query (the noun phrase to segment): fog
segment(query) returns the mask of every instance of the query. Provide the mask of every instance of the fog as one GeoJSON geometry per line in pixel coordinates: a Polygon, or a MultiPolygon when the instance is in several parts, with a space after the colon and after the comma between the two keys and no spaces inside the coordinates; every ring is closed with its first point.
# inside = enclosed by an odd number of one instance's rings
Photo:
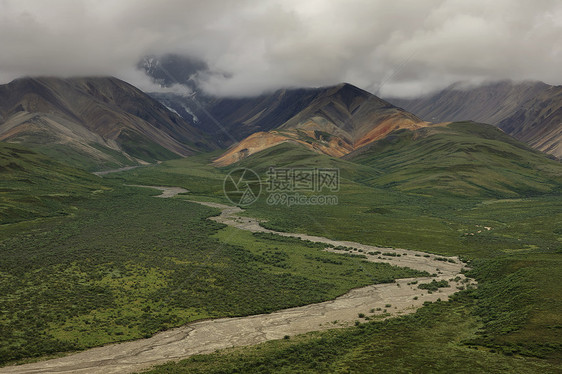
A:
{"type": "Polygon", "coordinates": [[[455,81],[478,82],[503,79],[524,80],[541,80],[550,84],[562,84],[562,1],[455,0],[365,1],[266,0],[250,1],[159,1],[121,0],[117,1],[53,0],[48,1],[0,0],[0,82],[4,83],[21,76],[87,76],[114,75],[146,90],[157,89],[137,67],[139,60],[148,55],[179,54],[204,63],[190,77],[199,87],[214,95],[240,96],[253,95],[283,87],[323,86],[346,81],[383,96],[413,96],[447,86],[455,81]]]}

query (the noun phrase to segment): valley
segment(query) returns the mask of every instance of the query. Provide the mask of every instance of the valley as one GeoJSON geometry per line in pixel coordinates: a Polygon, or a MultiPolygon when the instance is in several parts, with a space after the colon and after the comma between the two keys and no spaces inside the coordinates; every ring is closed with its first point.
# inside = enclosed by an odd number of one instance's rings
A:
{"type": "Polygon", "coordinates": [[[372,374],[481,374],[562,374],[562,48],[562,1],[487,1],[260,1],[38,0],[0,0],[0,349],[0,374],[124,374],[372,374]]]}
{"type": "MultiPolygon", "coordinates": [[[[256,220],[238,218],[239,208],[213,203],[201,203],[221,210],[221,215],[212,219],[236,228],[253,232],[261,232],[300,239],[329,246],[328,250],[337,253],[352,251],[365,258],[360,262],[373,261],[415,269],[426,274],[434,271],[434,277],[407,278],[386,284],[377,284],[353,290],[331,301],[283,310],[267,314],[227,319],[219,319],[194,323],[158,334],[148,339],[99,348],[53,360],[13,367],[0,368],[0,373],[52,372],[123,373],[135,372],[156,364],[184,358],[196,354],[211,353],[218,349],[255,344],[269,340],[275,340],[309,332],[349,326],[356,321],[380,320],[411,313],[428,301],[445,300],[460,288],[471,288],[476,285],[461,274],[463,263],[457,259],[437,260],[437,256],[426,256],[421,252],[383,248],[296,234],[276,232],[261,228],[256,220]],[[422,284],[445,281],[446,285],[437,292],[425,292],[417,287],[422,284]],[[382,258],[372,253],[382,251],[387,257],[382,258]],[[337,247],[345,247],[346,251],[338,250],[337,247]]],[[[144,186],[163,191],[156,197],[169,198],[187,191],[181,188],[144,186]]]]}
{"type": "MultiPolygon", "coordinates": [[[[561,277],[562,165],[488,124],[469,122],[431,124],[346,84],[322,89],[287,92],[280,96],[311,95],[309,108],[302,106],[280,126],[263,127],[261,105],[257,105],[251,134],[228,148],[218,140],[186,157],[154,157],[133,165],[98,163],[93,176],[91,162],[50,153],[30,142],[0,142],[1,199],[0,203],[1,299],[1,372],[119,372],[271,372],[281,365],[291,371],[333,372],[344,366],[357,373],[373,367],[383,371],[398,363],[413,370],[431,362],[444,371],[453,355],[457,369],[526,372],[555,370],[561,358],[558,333],[561,277]],[[244,209],[230,204],[222,189],[227,174],[240,167],[255,171],[265,189],[269,168],[339,170],[338,205],[270,205],[265,194],[244,209]],[[247,145],[253,138],[260,145],[251,151],[247,145]],[[386,127],[389,112],[396,121],[386,127]],[[267,139],[285,134],[274,142],[267,139]]],[[[143,142],[126,154],[143,154],[143,142]]],[[[256,102],[246,99],[248,113],[256,102]]]]}

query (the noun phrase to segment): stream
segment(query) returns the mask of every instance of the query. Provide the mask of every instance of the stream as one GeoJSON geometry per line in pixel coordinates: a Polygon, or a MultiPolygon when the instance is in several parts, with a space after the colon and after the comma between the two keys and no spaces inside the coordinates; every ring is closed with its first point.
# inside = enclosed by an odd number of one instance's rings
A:
{"type": "MultiPolygon", "coordinates": [[[[218,203],[189,201],[220,209],[222,214],[211,219],[244,230],[255,232],[267,232],[338,246],[353,248],[352,253],[367,255],[366,261],[380,262],[425,271],[437,276],[421,278],[397,279],[395,283],[376,284],[352,290],[334,300],[281,310],[272,313],[233,318],[224,318],[195,322],[159,333],[149,338],[97,347],[62,357],[28,364],[0,368],[0,373],[133,373],[170,361],[184,359],[192,355],[211,353],[224,348],[257,344],[262,342],[314,331],[351,326],[358,320],[366,321],[357,314],[363,313],[373,319],[382,319],[415,312],[425,301],[447,300],[448,296],[456,292],[458,287],[470,283],[474,285],[474,281],[465,278],[461,271],[464,265],[458,258],[452,257],[453,262],[443,261],[443,256],[430,255],[426,253],[402,249],[383,248],[347,241],[339,241],[321,237],[295,233],[276,232],[262,227],[257,219],[238,216],[242,209],[218,203]],[[423,283],[433,280],[448,280],[451,287],[441,288],[437,292],[429,293],[410,283],[416,281],[423,283]],[[400,254],[400,256],[368,255],[372,251],[400,254]]],[[[163,194],[157,197],[169,198],[188,191],[178,187],[148,186],[134,186],[159,189],[163,194]]],[[[350,253],[330,248],[325,250],[341,253],[350,253]]]]}

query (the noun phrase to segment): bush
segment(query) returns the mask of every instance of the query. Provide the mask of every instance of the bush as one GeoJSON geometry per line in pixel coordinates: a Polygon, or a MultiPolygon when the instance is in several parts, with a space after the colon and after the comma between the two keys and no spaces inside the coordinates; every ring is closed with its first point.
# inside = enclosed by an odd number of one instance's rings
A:
{"type": "Polygon", "coordinates": [[[430,291],[436,291],[440,288],[445,288],[450,286],[448,282],[444,280],[439,281],[433,280],[429,283],[423,283],[418,285],[419,290],[420,289],[424,289],[430,291]]]}

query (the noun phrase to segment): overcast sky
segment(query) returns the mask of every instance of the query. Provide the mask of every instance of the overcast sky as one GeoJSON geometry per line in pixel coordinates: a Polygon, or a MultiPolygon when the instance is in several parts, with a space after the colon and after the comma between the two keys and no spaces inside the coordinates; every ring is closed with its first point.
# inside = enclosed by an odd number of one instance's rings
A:
{"type": "Polygon", "coordinates": [[[345,81],[381,95],[415,95],[442,87],[459,80],[473,81],[511,79],[518,80],[531,79],[562,85],[562,0],[413,0],[409,1],[369,0],[254,0],[196,0],[89,0],[0,0],[0,84],[20,76],[33,75],[75,76],[80,75],[114,75],[146,89],[150,89],[146,79],[134,68],[140,58],[149,54],[177,53],[204,60],[211,71],[202,71],[195,77],[206,91],[220,95],[250,95],[282,87],[324,86],[345,81]]]}

